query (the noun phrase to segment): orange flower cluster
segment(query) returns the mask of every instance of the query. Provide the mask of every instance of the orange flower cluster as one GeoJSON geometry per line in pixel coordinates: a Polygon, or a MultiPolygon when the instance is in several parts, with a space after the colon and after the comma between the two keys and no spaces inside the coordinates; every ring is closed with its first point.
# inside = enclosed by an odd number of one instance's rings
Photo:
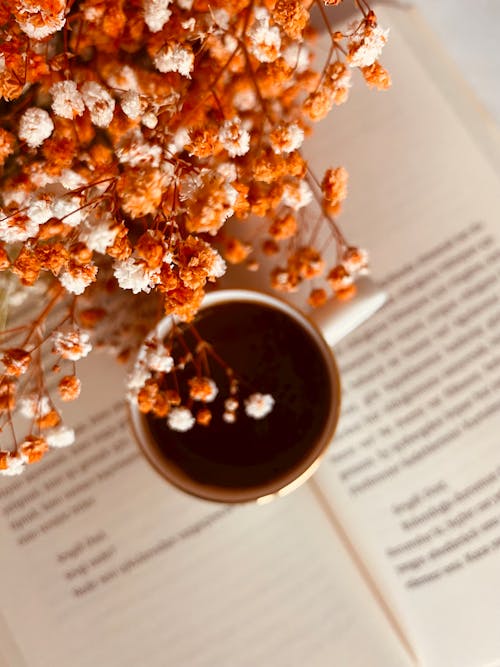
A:
{"type": "MultiPolygon", "coordinates": [[[[328,284],[340,298],[345,298],[348,281],[367,265],[364,252],[349,247],[334,221],[346,193],[347,173],[340,167],[329,169],[321,182],[314,179],[300,150],[311,125],[348,98],[352,70],[359,69],[368,85],[385,90],[391,81],[377,59],[388,37],[365,2],[354,1],[360,17],[344,31],[332,31],[329,15],[340,0],[314,0],[332,42],[327,61],[315,65],[311,47],[315,34],[310,22],[311,1],[303,0],[100,0],[0,0],[0,96],[3,100],[0,133],[0,284],[10,296],[9,309],[32,293],[42,305],[31,322],[17,322],[0,334],[0,436],[10,433],[15,411],[29,418],[35,431],[6,448],[1,442],[0,471],[10,475],[42,457],[48,447],[66,446],[72,441],[46,388],[41,350],[46,348],[57,356],[53,371],[67,370],[57,384],[61,400],[73,400],[81,392],[74,365],[92,346],[86,329],[98,328],[109,312],[117,290],[161,301],[163,312],[189,323],[198,311],[207,283],[216,281],[226,271],[226,263],[246,262],[250,271],[260,268],[259,253],[285,255],[285,268],[272,268],[270,279],[276,290],[291,290],[324,274],[324,286],[312,285],[310,303],[317,306],[326,300],[328,284]],[[337,244],[333,270],[327,275],[324,254],[315,248],[308,210],[315,201],[337,244]],[[242,239],[234,226],[250,218],[263,218],[270,237],[242,239]],[[100,293],[98,306],[91,298],[100,293]]],[[[164,412],[152,387],[145,384],[141,402],[164,412]]],[[[191,387],[192,399],[211,392],[209,377],[191,387]]],[[[112,341],[125,360],[131,348],[112,341]]],[[[199,424],[210,422],[206,407],[198,415],[199,424]]]]}

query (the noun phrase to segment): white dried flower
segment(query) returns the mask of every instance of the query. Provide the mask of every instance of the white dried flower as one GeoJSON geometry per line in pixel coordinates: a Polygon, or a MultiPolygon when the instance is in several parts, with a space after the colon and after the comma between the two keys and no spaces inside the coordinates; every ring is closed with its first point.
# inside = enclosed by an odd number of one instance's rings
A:
{"type": "Polygon", "coordinates": [[[47,9],[39,2],[28,2],[21,0],[17,3],[21,10],[17,15],[16,20],[22,31],[32,39],[37,40],[42,40],[62,29],[66,21],[65,14],[65,3],[58,3],[63,6],[59,11],[55,11],[56,7],[56,3],[47,3],[47,9]]]}
{"type": "Polygon", "coordinates": [[[154,271],[149,270],[145,264],[137,262],[132,256],[124,260],[118,260],[114,262],[113,269],[114,275],[118,282],[119,286],[123,289],[130,289],[135,294],[142,292],[149,293],[152,287],[157,283],[158,273],[161,267],[154,271]]]}
{"type": "Polygon", "coordinates": [[[213,258],[213,262],[210,268],[209,277],[212,280],[223,276],[227,269],[227,265],[225,261],[219,253],[215,250],[213,258]]]}
{"type": "Polygon", "coordinates": [[[225,411],[222,417],[225,422],[230,424],[235,423],[236,419],[236,416],[234,412],[230,411],[225,411]]]}
{"type": "Polygon", "coordinates": [[[254,109],[257,103],[257,97],[255,92],[252,88],[248,87],[237,91],[234,95],[232,101],[234,106],[237,110],[241,112],[248,111],[254,109]]]}
{"type": "Polygon", "coordinates": [[[171,13],[169,7],[171,0],[144,0],[143,4],[144,20],[146,24],[151,32],[159,32],[169,20],[171,13]]]}
{"type": "Polygon", "coordinates": [[[352,33],[349,38],[349,52],[347,59],[351,67],[366,67],[372,65],[379,57],[383,48],[387,41],[389,29],[384,29],[378,25],[372,26],[365,26],[364,29],[359,29],[357,22],[350,26],[352,33]]]}
{"type": "Polygon", "coordinates": [[[275,401],[271,394],[264,394],[256,392],[250,395],[244,402],[246,415],[255,419],[260,419],[268,415],[273,409],[275,401]]]}
{"type": "Polygon", "coordinates": [[[153,59],[156,68],[162,73],[173,72],[177,72],[183,76],[190,78],[194,65],[194,55],[191,48],[180,44],[169,44],[166,49],[162,49],[153,59]]]}
{"type": "Polygon", "coordinates": [[[37,235],[39,230],[39,224],[23,216],[13,216],[7,217],[0,209],[0,240],[6,243],[24,242],[24,241],[37,235]]]}
{"type": "Polygon", "coordinates": [[[270,18],[266,8],[259,8],[255,12],[255,16],[256,20],[249,31],[248,35],[250,42],[250,51],[258,61],[263,63],[274,62],[280,54],[281,44],[281,37],[279,28],[276,26],[270,26],[270,18]]]}
{"type": "Polygon", "coordinates": [[[128,396],[129,400],[134,400],[139,390],[145,385],[146,381],[152,377],[152,373],[141,363],[137,363],[134,367],[128,377],[126,386],[129,391],[128,396]]]}
{"type": "Polygon", "coordinates": [[[167,424],[170,429],[180,432],[184,432],[190,430],[195,423],[195,419],[190,410],[184,407],[173,407],[167,415],[167,424]]]}
{"type": "Polygon", "coordinates": [[[229,412],[233,412],[237,410],[239,404],[238,400],[232,397],[225,399],[224,405],[225,409],[225,410],[229,412]]]}
{"type": "Polygon", "coordinates": [[[52,334],[53,342],[53,352],[68,360],[75,361],[79,360],[87,356],[92,349],[92,345],[90,341],[90,337],[87,332],[79,329],[75,329],[63,332],[61,331],[56,331],[52,334]]]}
{"type": "Polygon", "coordinates": [[[174,368],[174,360],[171,355],[169,349],[161,342],[156,339],[149,339],[145,346],[145,354],[144,361],[148,369],[153,371],[169,373],[174,368]]]}
{"type": "Polygon", "coordinates": [[[13,454],[9,454],[5,461],[7,467],[0,469],[0,475],[9,476],[13,476],[21,474],[23,472],[25,465],[25,461],[22,456],[13,454]]]}
{"type": "Polygon", "coordinates": [[[20,414],[30,419],[43,417],[50,413],[52,409],[52,405],[48,396],[32,394],[21,398],[18,405],[18,409],[20,414]]]}
{"type": "Polygon", "coordinates": [[[149,129],[153,129],[157,126],[158,122],[158,119],[155,113],[151,112],[148,112],[144,113],[141,119],[141,123],[146,127],[149,129]]]}
{"type": "Polygon", "coordinates": [[[272,150],[277,154],[292,152],[300,148],[304,140],[304,130],[296,123],[291,123],[289,124],[284,124],[272,132],[270,139],[272,150]]]}
{"type": "Polygon", "coordinates": [[[83,114],[85,107],[81,93],[78,91],[76,82],[71,80],[59,82],[52,85],[49,91],[53,98],[53,102],[51,107],[55,114],[63,118],[72,119],[83,114]]]}
{"type": "Polygon", "coordinates": [[[245,155],[248,151],[250,146],[250,135],[248,131],[241,126],[241,119],[236,117],[231,120],[225,121],[221,127],[219,133],[219,141],[228,152],[229,156],[232,157],[245,155]]]}
{"type": "Polygon", "coordinates": [[[123,94],[120,100],[120,104],[123,111],[127,117],[132,119],[136,119],[140,116],[142,107],[139,94],[133,90],[129,90],[123,94]]]}
{"type": "MultiPolygon", "coordinates": [[[[84,293],[85,289],[92,283],[97,272],[97,267],[93,266],[95,270],[93,274],[90,272],[85,273],[83,272],[75,272],[71,270],[63,270],[57,277],[62,286],[69,292],[76,295],[80,295],[84,293]]],[[[90,267],[87,264],[87,269],[90,267]]]]}
{"type": "Polygon", "coordinates": [[[116,237],[118,227],[110,225],[110,221],[105,219],[101,221],[89,220],[86,221],[81,228],[79,236],[80,240],[86,244],[89,249],[97,252],[104,253],[108,247],[112,245],[116,237]]]}
{"type": "Polygon", "coordinates": [[[57,448],[62,448],[74,444],[75,440],[75,433],[73,429],[63,425],[59,426],[44,432],[44,436],[47,443],[50,447],[57,448]]]}
{"type": "Polygon", "coordinates": [[[52,133],[54,129],[54,124],[49,114],[46,110],[34,107],[30,107],[25,111],[21,117],[19,127],[19,138],[27,143],[28,147],[35,148],[41,145],[52,133]]]}
{"type": "Polygon", "coordinates": [[[310,204],[313,198],[313,194],[307,182],[301,180],[298,186],[290,183],[284,185],[282,200],[283,204],[295,210],[298,210],[310,204]]]}
{"type": "Polygon", "coordinates": [[[312,56],[309,48],[302,42],[292,42],[283,50],[283,57],[289,67],[299,74],[304,72],[309,68],[312,56]]]}
{"type": "Polygon", "coordinates": [[[87,182],[84,177],[79,174],[71,169],[63,169],[58,179],[60,184],[67,190],[73,190],[77,188],[87,184],[87,182]]]}
{"type": "Polygon", "coordinates": [[[48,221],[54,214],[52,206],[53,202],[43,197],[32,202],[28,207],[25,214],[30,218],[30,220],[38,225],[42,224],[48,221]]]}
{"type": "Polygon", "coordinates": [[[115,101],[104,87],[95,81],[88,81],[82,85],[82,93],[84,102],[90,113],[91,119],[96,126],[106,128],[112,122],[115,105],[115,101]]]}
{"type": "Polygon", "coordinates": [[[71,227],[76,227],[81,224],[86,214],[86,209],[81,210],[81,202],[79,198],[75,196],[71,197],[61,197],[54,200],[53,207],[53,215],[57,218],[61,220],[67,225],[71,227]]]}

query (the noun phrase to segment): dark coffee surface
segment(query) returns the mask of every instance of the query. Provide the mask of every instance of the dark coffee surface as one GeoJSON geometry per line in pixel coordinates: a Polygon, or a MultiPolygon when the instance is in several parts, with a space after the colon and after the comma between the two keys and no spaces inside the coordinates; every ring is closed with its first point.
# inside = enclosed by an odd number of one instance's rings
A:
{"type": "MultiPolygon", "coordinates": [[[[241,379],[236,423],[228,424],[222,419],[224,401],[228,396],[228,384],[225,372],[214,360],[210,362],[211,375],[219,387],[219,394],[214,402],[207,404],[214,416],[208,427],[195,424],[191,430],[181,433],[169,429],[164,419],[147,416],[147,422],[157,445],[173,470],[181,468],[194,480],[203,484],[227,487],[250,487],[267,483],[300,464],[323,432],[336,397],[322,354],[307,332],[289,316],[272,307],[246,302],[232,302],[213,306],[203,310],[195,324],[197,330],[241,379]],[[244,413],[243,399],[255,391],[271,394],[276,401],[272,413],[256,421],[244,413]]],[[[194,376],[194,369],[191,364],[184,372],[186,378],[194,376]]],[[[195,342],[187,330],[185,336],[192,347],[195,342]]],[[[196,402],[194,411],[203,404],[196,402]]]]}

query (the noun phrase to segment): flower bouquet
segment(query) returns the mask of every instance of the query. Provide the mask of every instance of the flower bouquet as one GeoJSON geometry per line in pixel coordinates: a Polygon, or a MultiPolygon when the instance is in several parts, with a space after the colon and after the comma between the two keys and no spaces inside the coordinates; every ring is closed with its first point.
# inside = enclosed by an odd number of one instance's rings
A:
{"type": "MultiPolygon", "coordinates": [[[[61,402],[77,399],[81,389],[76,363],[98,347],[110,347],[122,362],[141,349],[126,391],[142,410],[166,418],[173,429],[210,424],[210,402],[218,391],[201,356],[217,355],[207,341],[199,341],[194,349],[183,349],[182,324],[192,326],[208,284],[223,276],[228,264],[242,263],[251,271],[258,271],[261,255],[275,258],[269,277],[273,288],[289,293],[308,283],[308,300],[312,306],[354,295],[356,275],[366,270],[367,253],[348,244],[335,222],[347,190],[347,172],[335,163],[323,174],[312,174],[300,149],[312,126],[348,98],[352,73],[358,70],[369,86],[386,90],[391,78],[377,60],[388,35],[364,0],[354,0],[359,16],[343,30],[332,29],[337,0],[79,0],[0,0],[0,276],[2,329],[0,337],[0,474],[13,475],[42,458],[49,448],[71,445],[75,433],[62,422],[61,402]],[[174,319],[177,344],[143,337],[166,314],[174,319]],[[316,64],[312,47],[316,34],[311,21],[313,11],[329,36],[329,50],[316,64]],[[259,221],[251,240],[241,240],[237,228],[250,218],[259,221]],[[315,245],[319,224],[328,227],[332,250],[315,245]],[[184,388],[176,385],[176,371],[191,364],[194,372],[184,388]]],[[[260,419],[272,409],[272,397],[256,392],[247,398],[247,412],[260,419]]],[[[232,369],[232,388],[226,404],[225,420],[234,420],[239,403],[232,369]]]]}

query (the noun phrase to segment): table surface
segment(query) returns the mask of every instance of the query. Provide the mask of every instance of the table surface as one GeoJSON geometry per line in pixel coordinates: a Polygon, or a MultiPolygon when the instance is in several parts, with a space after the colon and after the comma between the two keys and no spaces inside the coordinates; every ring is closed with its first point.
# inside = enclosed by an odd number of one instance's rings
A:
{"type": "Polygon", "coordinates": [[[417,7],[443,45],[448,54],[462,72],[464,78],[474,91],[477,97],[500,127],[500,0],[412,0],[408,3],[417,7]]]}

